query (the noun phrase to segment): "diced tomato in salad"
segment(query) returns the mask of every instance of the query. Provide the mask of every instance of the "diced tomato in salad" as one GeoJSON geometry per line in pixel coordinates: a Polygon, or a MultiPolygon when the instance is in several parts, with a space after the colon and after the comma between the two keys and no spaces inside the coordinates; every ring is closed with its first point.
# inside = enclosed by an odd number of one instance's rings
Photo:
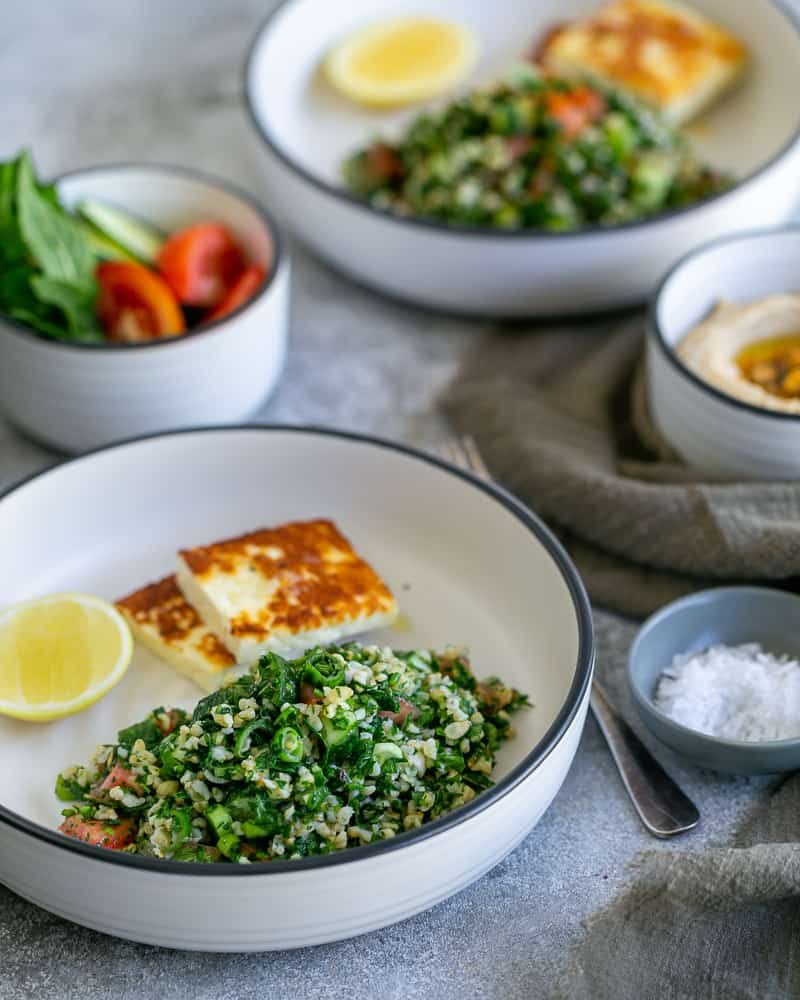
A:
{"type": "Polygon", "coordinates": [[[403,163],[397,152],[389,144],[382,142],[376,142],[367,150],[366,161],[366,169],[371,180],[375,183],[382,183],[403,177],[404,171],[403,163]]]}
{"type": "Polygon", "coordinates": [[[141,795],[143,792],[142,786],[136,781],[134,773],[119,764],[115,764],[94,791],[94,795],[99,795],[119,786],[127,789],[137,795],[141,795]]]}
{"type": "Polygon", "coordinates": [[[135,839],[135,820],[129,817],[112,823],[96,819],[85,819],[77,813],[66,818],[59,827],[60,831],[73,838],[95,846],[99,846],[114,850],[124,849],[133,843],[135,839]]]}
{"type": "Polygon", "coordinates": [[[157,717],[156,722],[164,736],[169,735],[179,724],[182,720],[183,714],[180,710],[172,709],[166,715],[166,717],[157,717]]]}
{"type": "Polygon", "coordinates": [[[506,146],[512,159],[516,160],[527,154],[533,147],[534,143],[532,138],[528,136],[511,136],[506,141],[506,146]]]}
{"type": "Polygon", "coordinates": [[[581,133],[586,126],[600,119],[605,111],[605,102],[601,94],[587,85],[580,85],[569,91],[548,93],[546,99],[546,107],[548,115],[557,122],[566,139],[572,139],[581,133]]]}
{"type": "Polygon", "coordinates": [[[299,693],[300,701],[305,704],[314,704],[323,701],[320,697],[316,695],[314,687],[310,682],[303,680],[299,686],[299,693]]]}
{"type": "Polygon", "coordinates": [[[387,710],[379,711],[377,714],[381,717],[391,719],[397,726],[402,726],[408,716],[414,718],[418,713],[418,709],[403,698],[400,699],[400,709],[396,712],[392,712],[387,710]]]}

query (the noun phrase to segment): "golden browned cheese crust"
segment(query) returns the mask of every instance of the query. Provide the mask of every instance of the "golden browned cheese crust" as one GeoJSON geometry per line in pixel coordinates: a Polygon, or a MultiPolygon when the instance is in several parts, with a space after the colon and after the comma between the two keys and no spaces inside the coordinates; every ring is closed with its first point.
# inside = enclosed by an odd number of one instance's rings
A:
{"type": "Polygon", "coordinates": [[[214,666],[227,667],[234,665],[235,658],[217,637],[208,631],[194,607],[187,602],[178,587],[174,574],[142,588],[116,602],[116,606],[131,623],[154,631],[159,639],[169,648],[184,645],[190,640],[202,657],[214,666]]]}
{"type": "Polygon", "coordinates": [[[741,65],[746,57],[746,49],[739,40],[691,10],[656,0],[614,0],[588,19],[552,30],[537,54],[544,65],[557,69],[561,59],[580,62],[586,70],[628,88],[658,104],[664,105],[699,86],[713,67],[741,65]]]}
{"type": "Polygon", "coordinates": [[[347,622],[393,611],[396,603],[389,589],[377,574],[356,552],[331,521],[321,519],[287,524],[271,529],[263,529],[211,545],[181,551],[180,555],[199,583],[223,577],[254,577],[269,585],[269,595],[264,604],[232,616],[229,625],[230,636],[260,641],[276,633],[305,633],[347,622]]]}

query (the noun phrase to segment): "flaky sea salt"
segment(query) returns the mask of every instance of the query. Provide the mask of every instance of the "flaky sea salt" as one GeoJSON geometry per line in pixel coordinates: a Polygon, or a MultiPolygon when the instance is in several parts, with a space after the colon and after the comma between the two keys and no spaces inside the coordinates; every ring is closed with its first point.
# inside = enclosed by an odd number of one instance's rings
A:
{"type": "Polygon", "coordinates": [[[800,662],[785,656],[777,657],[765,651],[756,642],[735,646],[716,645],[702,651],[678,655],[661,674],[654,697],[656,707],[677,722],[697,731],[720,738],[752,742],[800,737],[800,662]]]}

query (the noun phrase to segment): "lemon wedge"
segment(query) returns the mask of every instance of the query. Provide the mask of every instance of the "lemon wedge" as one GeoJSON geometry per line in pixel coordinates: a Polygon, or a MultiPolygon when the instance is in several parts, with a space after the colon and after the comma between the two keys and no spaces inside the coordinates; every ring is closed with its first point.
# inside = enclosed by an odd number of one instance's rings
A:
{"type": "Polygon", "coordinates": [[[104,695],[121,679],[131,661],[133,642],[129,627],[116,609],[105,601],[89,595],[69,593],[35,599],[9,607],[0,613],[0,714],[32,721],[46,721],[73,714],[91,705],[104,695]]]}
{"type": "Polygon", "coordinates": [[[473,66],[477,55],[477,45],[473,33],[463,26],[433,18],[407,17],[369,25],[350,35],[332,49],[325,60],[325,71],[330,82],[340,93],[356,102],[372,107],[396,107],[439,96],[457,84],[473,66]]]}

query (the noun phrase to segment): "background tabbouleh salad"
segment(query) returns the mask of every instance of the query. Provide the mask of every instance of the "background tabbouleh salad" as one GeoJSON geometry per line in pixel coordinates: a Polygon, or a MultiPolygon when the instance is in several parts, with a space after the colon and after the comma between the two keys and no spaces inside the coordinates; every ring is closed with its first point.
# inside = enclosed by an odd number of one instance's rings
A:
{"type": "Polygon", "coordinates": [[[701,200],[730,186],[730,177],[696,161],[683,135],[668,124],[659,113],[631,95],[595,81],[576,83],[539,75],[527,67],[514,74],[512,81],[460,97],[440,111],[419,114],[398,142],[378,141],[352,155],[344,165],[345,180],[354,192],[368,199],[374,207],[405,216],[417,216],[455,224],[488,226],[503,229],[534,228],[565,232],[589,225],[615,225],[701,200]]]}
{"type": "Polygon", "coordinates": [[[68,767],[57,779],[56,795],[74,804],[63,811],[62,831],[87,843],[175,860],[251,862],[316,855],[389,838],[457,808],[491,785],[496,749],[511,735],[510,714],[528,702],[526,696],[494,679],[477,682],[464,655],[455,650],[401,652],[351,642],[340,647],[316,648],[293,662],[267,653],[247,675],[201,700],[191,716],[181,711],[157,709],[143,721],[119,732],[117,744],[100,747],[89,765],[68,767]]]}

